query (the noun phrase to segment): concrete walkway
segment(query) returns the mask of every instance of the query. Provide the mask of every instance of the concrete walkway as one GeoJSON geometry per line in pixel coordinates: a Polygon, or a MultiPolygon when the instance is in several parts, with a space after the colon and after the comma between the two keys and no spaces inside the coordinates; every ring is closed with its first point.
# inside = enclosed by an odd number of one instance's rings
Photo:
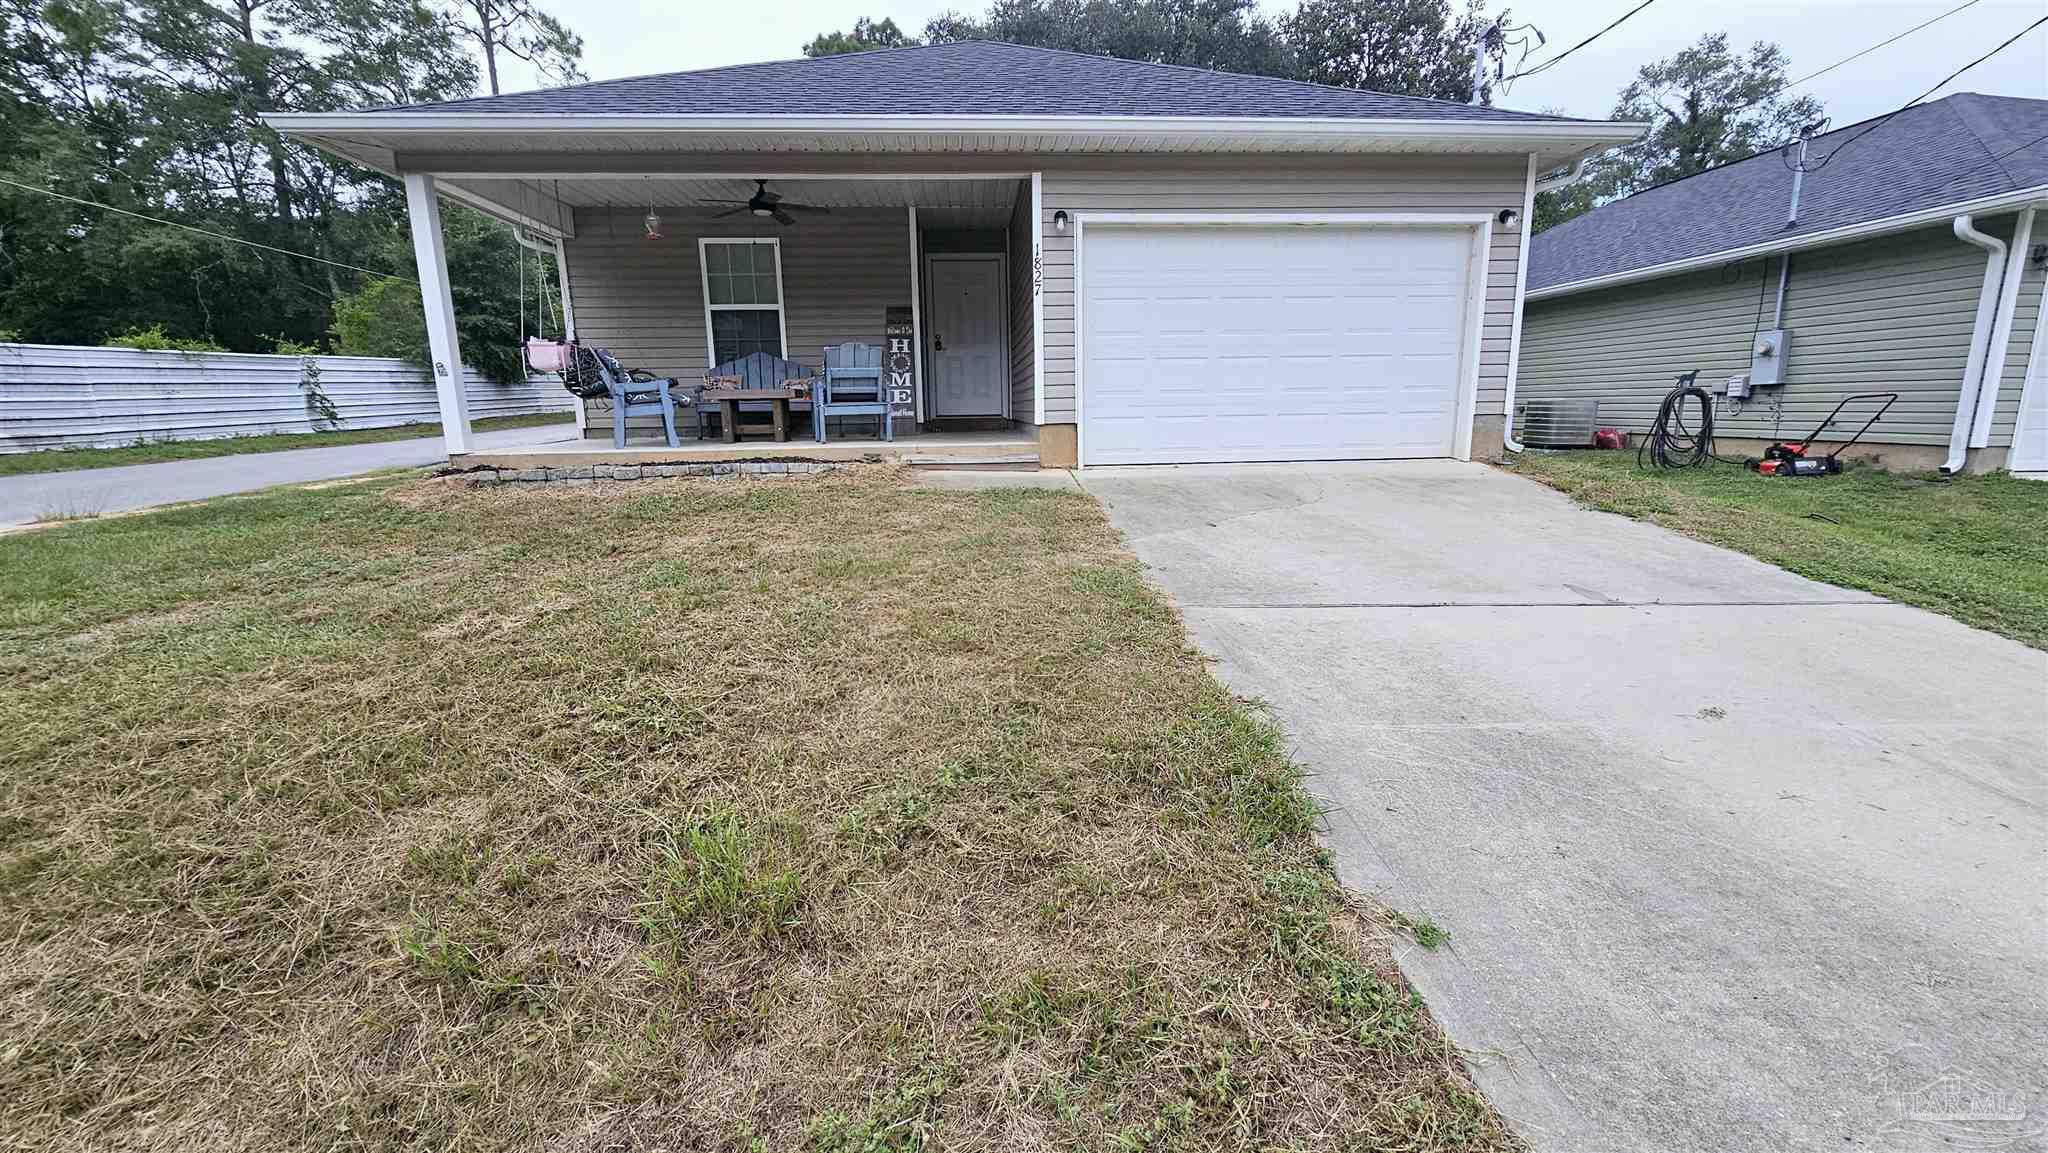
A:
{"type": "Polygon", "coordinates": [[[1079,474],[1185,614],[1193,635],[1232,690],[1267,701],[1330,806],[1328,837],[1346,882],[1450,930],[1448,947],[1404,950],[1402,963],[1453,1037],[1470,1051],[1483,1088],[1540,1151],[2048,1148],[2048,655],[1931,614],[1818,583],[1642,523],[1580,509],[1557,493],[1480,465],[1431,464],[1090,470],[1079,474]]]}
{"type": "MultiPolygon", "coordinates": [[[[447,460],[440,436],[430,438],[225,456],[154,464],[0,477],[0,528],[52,517],[86,516],[208,498],[277,485],[343,477],[383,468],[433,465],[447,460]]],[[[577,438],[573,422],[477,433],[473,438],[474,451],[498,450],[577,438]]]]}

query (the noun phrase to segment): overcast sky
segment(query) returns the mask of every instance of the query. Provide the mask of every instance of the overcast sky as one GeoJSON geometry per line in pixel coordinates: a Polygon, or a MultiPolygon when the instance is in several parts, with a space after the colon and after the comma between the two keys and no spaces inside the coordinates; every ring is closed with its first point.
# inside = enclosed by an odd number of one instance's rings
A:
{"type": "MultiPolygon", "coordinates": [[[[1788,53],[1793,77],[1806,75],[1948,10],[1963,0],[1810,0],[1804,4],[1729,0],[1662,0],[1544,74],[1519,82],[1499,104],[1532,110],[1553,108],[1577,116],[1603,116],[1639,65],[1679,50],[1707,32],[1726,31],[1734,45],[1773,40],[1788,53]]],[[[977,13],[982,5],[931,0],[781,0],[772,4],[730,0],[677,4],[669,0],[581,0],[547,5],[586,38],[585,68],[594,80],[793,57],[815,33],[848,28],[858,16],[891,17],[914,34],[932,14],[952,8],[977,13]]],[[[1816,80],[1803,89],[1821,98],[1836,127],[1890,111],[2047,12],[2048,0],[1979,0],[1973,6],[1816,80]]],[[[2048,99],[2048,26],[2043,26],[1935,95],[1964,90],[2048,99]]],[[[1518,0],[1510,5],[1515,20],[1537,24],[1551,43],[1533,61],[1589,36],[1634,5],[1635,0],[1518,0]]],[[[513,72],[506,77],[507,91],[532,85],[531,76],[513,72]]],[[[1266,1],[1267,12],[1285,12],[1291,5],[1266,1]]]]}

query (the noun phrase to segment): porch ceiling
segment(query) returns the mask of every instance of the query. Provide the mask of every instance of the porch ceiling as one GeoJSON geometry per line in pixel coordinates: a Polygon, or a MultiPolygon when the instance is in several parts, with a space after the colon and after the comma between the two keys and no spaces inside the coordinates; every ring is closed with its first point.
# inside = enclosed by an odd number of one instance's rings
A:
{"type": "MultiPolygon", "coordinates": [[[[540,180],[460,179],[443,183],[538,221],[568,221],[567,209],[643,210],[650,205],[666,210],[715,209],[712,201],[745,201],[755,190],[754,180],[735,177],[641,177],[565,178],[540,180]]],[[[901,209],[915,204],[925,225],[943,227],[999,226],[1008,220],[1020,185],[1015,178],[963,179],[770,179],[770,188],[788,201],[837,209],[901,209]]]]}

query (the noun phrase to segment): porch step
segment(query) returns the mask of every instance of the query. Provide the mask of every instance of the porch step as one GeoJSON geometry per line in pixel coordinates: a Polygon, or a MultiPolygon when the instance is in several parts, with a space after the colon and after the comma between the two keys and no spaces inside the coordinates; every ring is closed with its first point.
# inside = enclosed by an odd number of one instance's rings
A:
{"type": "Polygon", "coordinates": [[[904,463],[913,468],[984,471],[1038,471],[1040,467],[1039,456],[1034,452],[1026,453],[969,457],[920,454],[907,455],[901,458],[904,463]]]}

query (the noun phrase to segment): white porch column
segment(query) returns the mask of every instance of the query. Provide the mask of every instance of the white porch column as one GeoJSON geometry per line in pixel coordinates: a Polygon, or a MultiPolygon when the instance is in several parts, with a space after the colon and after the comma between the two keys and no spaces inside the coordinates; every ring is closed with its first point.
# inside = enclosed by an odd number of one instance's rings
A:
{"type": "Polygon", "coordinates": [[[409,172],[404,178],[410,224],[446,450],[452,457],[470,452],[470,431],[462,364],[447,270],[446,254],[435,183],[431,175],[409,172]]]}

